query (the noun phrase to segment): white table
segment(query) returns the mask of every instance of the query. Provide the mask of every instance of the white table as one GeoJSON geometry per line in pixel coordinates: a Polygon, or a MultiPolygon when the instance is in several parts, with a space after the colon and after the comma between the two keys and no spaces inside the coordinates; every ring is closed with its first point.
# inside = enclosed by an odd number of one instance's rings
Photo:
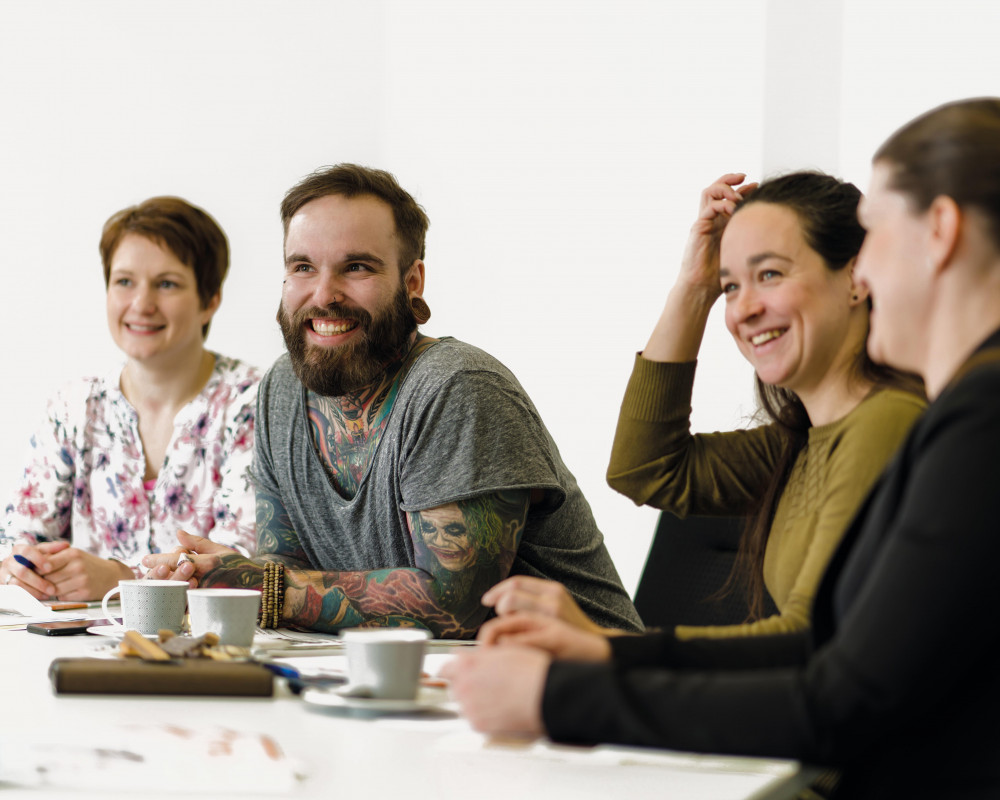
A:
{"type": "MultiPolygon", "coordinates": [[[[306,773],[288,794],[265,790],[255,796],[310,798],[389,796],[438,799],[519,798],[680,798],[684,800],[792,797],[808,772],[789,762],[713,757],[622,748],[566,748],[546,744],[500,743],[478,736],[452,709],[425,715],[359,716],[350,711],[314,709],[289,692],[282,679],[277,681],[274,698],[220,698],[53,694],[47,667],[55,657],[86,656],[108,643],[104,636],[45,637],[20,631],[0,630],[0,768],[19,749],[75,742],[90,754],[94,748],[111,746],[130,725],[159,729],[169,725],[200,733],[219,727],[243,733],[268,734],[306,773]]],[[[211,771],[209,756],[198,749],[170,774],[173,780],[182,775],[188,794],[158,791],[154,772],[137,767],[136,785],[114,785],[113,790],[150,800],[182,797],[245,798],[254,794],[199,790],[199,772],[211,771]]],[[[5,800],[65,797],[86,800],[108,797],[108,791],[34,788],[0,784],[5,800]]],[[[232,779],[244,782],[254,763],[232,779]]]]}

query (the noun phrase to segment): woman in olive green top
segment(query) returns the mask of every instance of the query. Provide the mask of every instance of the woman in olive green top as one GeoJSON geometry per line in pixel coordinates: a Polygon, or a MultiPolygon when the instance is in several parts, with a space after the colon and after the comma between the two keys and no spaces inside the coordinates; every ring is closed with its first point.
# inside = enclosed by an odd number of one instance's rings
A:
{"type": "MultiPolygon", "coordinates": [[[[738,625],[676,628],[679,638],[746,636],[792,632],[807,628],[818,582],[852,516],[925,405],[915,380],[870,361],[865,350],[870,312],[866,287],[855,283],[852,270],[865,233],[855,218],[861,193],[852,185],[818,173],[796,173],[742,187],[743,174],[727,174],[703,192],[699,217],[693,227],[679,274],[645,350],[638,355],[622,406],[608,473],[609,485],[637,502],[683,515],[737,515],[750,517],[737,565],[749,587],[751,610],[759,617],[766,588],[780,613],[738,625]],[[695,364],[710,309],[719,296],[724,296],[726,324],[738,347],[755,369],[759,400],[767,423],[745,431],[690,435],[689,418],[695,364]]],[[[501,614],[527,611],[557,615],[594,630],[557,584],[516,577],[497,585],[483,599],[501,614]]]]}

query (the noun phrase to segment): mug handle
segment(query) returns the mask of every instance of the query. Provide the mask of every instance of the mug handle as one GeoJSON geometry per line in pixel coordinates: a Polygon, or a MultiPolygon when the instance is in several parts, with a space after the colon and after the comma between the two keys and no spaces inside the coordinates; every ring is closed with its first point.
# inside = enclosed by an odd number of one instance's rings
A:
{"type": "Polygon", "coordinates": [[[102,611],[105,617],[112,626],[119,630],[124,631],[126,630],[125,626],[117,621],[112,615],[109,609],[109,600],[115,595],[121,592],[120,585],[114,587],[105,594],[102,601],[102,611]]]}

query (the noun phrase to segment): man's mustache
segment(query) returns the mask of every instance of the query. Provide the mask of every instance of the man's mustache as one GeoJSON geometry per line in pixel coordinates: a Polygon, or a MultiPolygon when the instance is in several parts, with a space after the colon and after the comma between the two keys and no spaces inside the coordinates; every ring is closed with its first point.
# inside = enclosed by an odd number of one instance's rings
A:
{"type": "Polygon", "coordinates": [[[309,319],[346,319],[357,320],[366,326],[371,320],[371,315],[363,309],[346,306],[339,304],[325,307],[314,307],[297,310],[290,318],[295,325],[300,325],[309,319]]]}

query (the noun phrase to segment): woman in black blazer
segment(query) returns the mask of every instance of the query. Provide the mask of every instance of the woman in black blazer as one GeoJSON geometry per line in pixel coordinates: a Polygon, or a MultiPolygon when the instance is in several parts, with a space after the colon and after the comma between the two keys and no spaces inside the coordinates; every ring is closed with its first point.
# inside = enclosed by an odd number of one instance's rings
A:
{"type": "Polygon", "coordinates": [[[837,797],[1000,797],[1000,526],[996,509],[1000,474],[1000,97],[956,102],[933,110],[900,128],[875,154],[871,188],[858,213],[868,233],[855,273],[872,293],[874,309],[868,347],[873,359],[922,375],[931,403],[853,521],[820,586],[811,632],[763,639],[677,641],[668,631],[609,639],[580,631],[550,617],[515,614],[491,621],[480,636],[494,645],[455,661],[447,673],[466,714],[478,730],[546,734],[557,741],[643,745],[687,750],[794,758],[839,767],[844,772],[837,797]]]}

